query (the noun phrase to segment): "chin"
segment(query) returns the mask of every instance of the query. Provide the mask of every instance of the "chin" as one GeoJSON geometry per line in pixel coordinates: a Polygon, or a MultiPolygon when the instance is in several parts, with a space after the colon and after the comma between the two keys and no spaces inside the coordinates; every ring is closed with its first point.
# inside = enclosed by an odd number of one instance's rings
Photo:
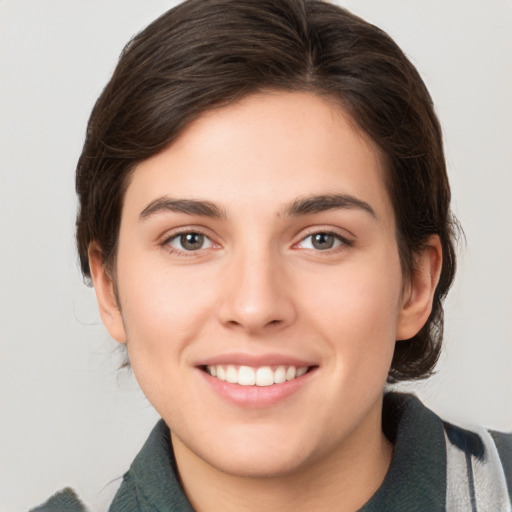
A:
{"type": "Polygon", "coordinates": [[[289,425],[285,428],[276,428],[276,425],[252,425],[227,430],[224,435],[215,437],[214,443],[207,447],[203,446],[196,446],[197,450],[190,446],[193,451],[209,465],[229,475],[250,478],[269,478],[286,476],[299,470],[313,458],[318,449],[308,443],[312,436],[291,429],[289,425]],[[290,433],[296,434],[290,437],[290,433]]]}
{"type": "Polygon", "coordinates": [[[253,449],[246,452],[230,453],[229,456],[222,455],[206,461],[212,466],[225,473],[234,476],[254,479],[283,477],[294,473],[300,470],[305,461],[296,453],[290,453],[291,450],[285,450],[289,453],[275,453],[275,451],[270,453],[254,453],[253,449]]]}

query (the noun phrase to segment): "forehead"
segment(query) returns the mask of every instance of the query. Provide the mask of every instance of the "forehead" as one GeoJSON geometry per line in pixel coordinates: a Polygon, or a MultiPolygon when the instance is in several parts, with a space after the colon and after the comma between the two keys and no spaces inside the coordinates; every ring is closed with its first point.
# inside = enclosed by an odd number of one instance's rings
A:
{"type": "Polygon", "coordinates": [[[313,94],[290,92],[257,93],[229,106],[209,111],[188,126],[176,140],[162,152],[143,162],[135,169],[125,197],[126,207],[134,206],[140,212],[150,202],[166,194],[180,198],[209,200],[221,205],[227,210],[248,205],[278,209],[280,205],[290,202],[303,195],[348,194],[369,203],[385,217],[393,216],[385,184],[385,173],[382,156],[377,146],[362,131],[339,105],[313,94]]]}

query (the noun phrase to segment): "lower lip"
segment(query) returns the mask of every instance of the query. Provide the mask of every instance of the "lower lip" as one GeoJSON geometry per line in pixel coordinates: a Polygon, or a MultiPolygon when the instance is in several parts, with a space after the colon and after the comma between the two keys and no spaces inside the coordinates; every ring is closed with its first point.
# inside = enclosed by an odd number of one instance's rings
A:
{"type": "Polygon", "coordinates": [[[269,386],[244,386],[223,381],[210,375],[206,372],[198,368],[198,370],[207,384],[215,392],[223,398],[238,406],[252,408],[262,408],[274,406],[284,401],[302,389],[311,379],[317,368],[312,368],[307,373],[302,376],[286,382],[269,386]]]}

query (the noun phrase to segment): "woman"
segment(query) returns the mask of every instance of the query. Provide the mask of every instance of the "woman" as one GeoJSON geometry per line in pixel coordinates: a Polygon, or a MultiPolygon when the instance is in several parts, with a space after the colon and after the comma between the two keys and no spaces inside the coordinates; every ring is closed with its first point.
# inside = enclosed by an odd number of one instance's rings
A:
{"type": "Polygon", "coordinates": [[[83,274],[92,279],[104,324],[113,338],[126,347],[127,360],[145,395],[162,417],[122,482],[110,510],[440,510],[510,510],[510,436],[479,430],[467,431],[444,422],[412,396],[383,393],[386,383],[428,377],[439,357],[443,330],[442,303],[455,273],[454,230],[440,128],[428,92],[414,67],[387,34],[336,6],[316,1],[187,1],[159,18],[128,44],[112,78],[93,109],[77,174],[78,211],[77,240],[83,274]]]}

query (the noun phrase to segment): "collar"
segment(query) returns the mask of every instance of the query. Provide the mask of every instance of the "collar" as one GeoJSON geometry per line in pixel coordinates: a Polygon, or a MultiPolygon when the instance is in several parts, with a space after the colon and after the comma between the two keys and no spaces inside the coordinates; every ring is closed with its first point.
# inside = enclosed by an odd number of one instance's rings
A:
{"type": "Polygon", "coordinates": [[[129,474],[134,484],[137,501],[141,511],[157,510],[161,512],[171,512],[179,510],[181,512],[195,512],[187,498],[179,481],[177,468],[172,447],[170,431],[164,420],[160,419],[153,429],[146,442],[130,467],[129,474]]]}
{"type": "Polygon", "coordinates": [[[428,409],[413,395],[389,393],[384,396],[383,419],[383,431],[394,444],[393,460],[381,486],[360,512],[380,512],[384,510],[392,510],[396,512],[409,512],[413,510],[427,510],[431,512],[444,511],[446,500],[446,451],[442,421],[438,416],[428,409]]]}

